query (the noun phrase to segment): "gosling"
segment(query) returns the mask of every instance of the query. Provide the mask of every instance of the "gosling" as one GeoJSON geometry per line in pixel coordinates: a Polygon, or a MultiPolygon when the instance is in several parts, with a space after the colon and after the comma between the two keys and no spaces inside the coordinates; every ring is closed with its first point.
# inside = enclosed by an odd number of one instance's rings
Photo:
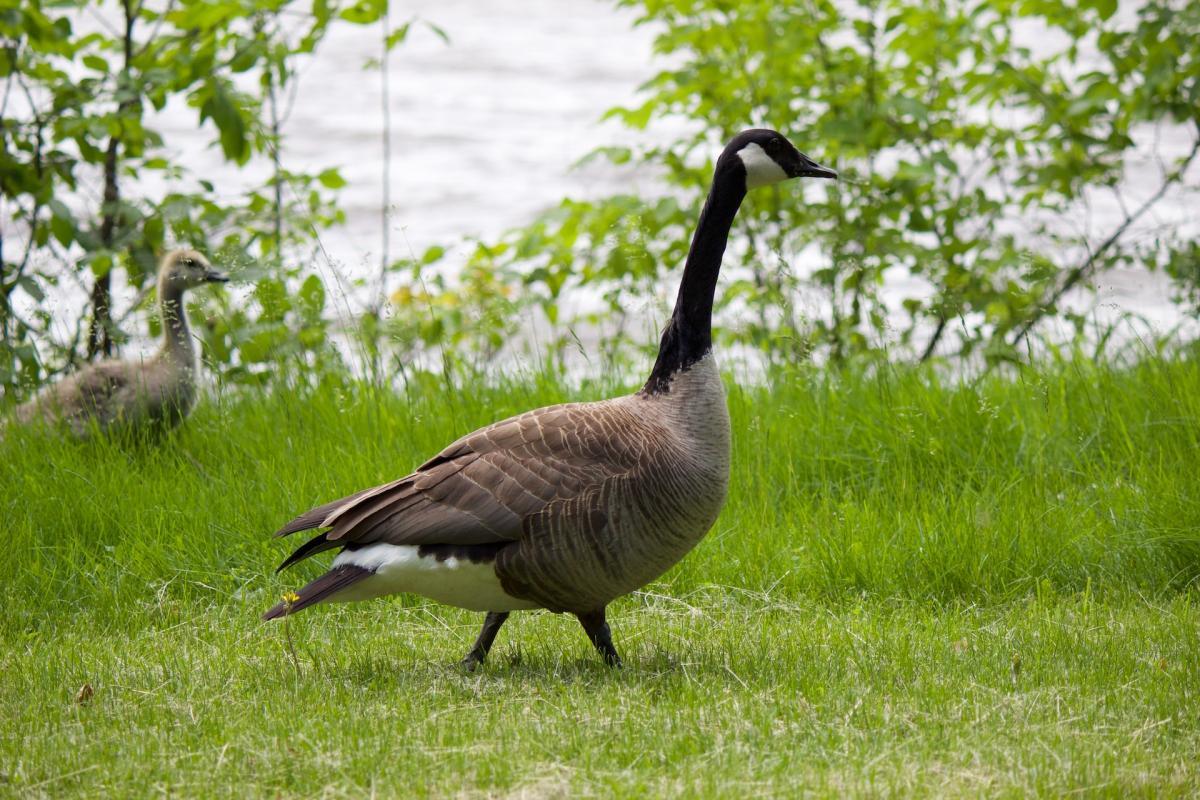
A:
{"type": "Polygon", "coordinates": [[[157,286],[164,341],[158,352],[148,359],[103,361],[89,366],[44,389],[14,411],[14,422],[25,425],[38,421],[52,425],[62,425],[76,438],[85,439],[97,432],[102,434],[117,430],[133,433],[144,430],[166,431],[180,424],[191,411],[196,399],[197,348],[191,334],[183,301],[185,290],[208,283],[224,283],[229,279],[226,274],[215,269],[203,255],[192,249],[179,249],[165,255],[160,265],[157,286]]]}

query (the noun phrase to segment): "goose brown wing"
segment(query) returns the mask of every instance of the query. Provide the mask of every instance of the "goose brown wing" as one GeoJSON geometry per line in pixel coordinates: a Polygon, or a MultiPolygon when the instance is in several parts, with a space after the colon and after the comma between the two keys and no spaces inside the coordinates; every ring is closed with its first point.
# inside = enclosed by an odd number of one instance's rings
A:
{"type": "Polygon", "coordinates": [[[629,473],[637,464],[641,437],[632,434],[635,417],[611,402],[557,406],[536,410],[495,424],[461,438],[406,477],[315,508],[284,526],[277,535],[323,527],[331,529],[306,543],[281,565],[280,570],[315,553],[336,547],[382,542],[399,545],[445,544],[464,545],[510,542],[520,540],[524,521],[556,501],[578,497],[602,485],[608,478],[629,473]]]}
{"type": "Polygon", "coordinates": [[[42,404],[48,405],[66,418],[94,414],[108,407],[115,397],[132,387],[133,379],[127,364],[123,362],[108,362],[90,366],[68,377],[38,400],[42,404]]]}

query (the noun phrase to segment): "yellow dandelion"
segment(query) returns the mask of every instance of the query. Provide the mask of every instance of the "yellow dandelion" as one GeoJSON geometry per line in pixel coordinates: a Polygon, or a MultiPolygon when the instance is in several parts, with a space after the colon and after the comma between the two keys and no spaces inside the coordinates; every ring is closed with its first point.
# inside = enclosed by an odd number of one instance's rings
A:
{"type": "Polygon", "coordinates": [[[291,605],[299,601],[300,597],[296,592],[289,590],[282,595],[282,601],[287,604],[291,605]]]}

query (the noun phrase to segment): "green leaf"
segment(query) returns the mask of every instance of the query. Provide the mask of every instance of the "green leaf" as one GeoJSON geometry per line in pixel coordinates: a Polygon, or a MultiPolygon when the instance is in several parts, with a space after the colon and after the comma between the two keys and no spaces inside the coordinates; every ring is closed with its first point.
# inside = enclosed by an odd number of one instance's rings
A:
{"type": "Polygon", "coordinates": [[[305,280],[300,288],[299,295],[303,310],[308,315],[312,317],[318,317],[325,305],[326,296],[323,281],[316,275],[309,275],[305,280]]]}
{"type": "Polygon", "coordinates": [[[277,321],[282,320],[291,306],[284,283],[277,279],[265,279],[258,282],[255,287],[254,294],[258,301],[262,310],[262,316],[264,320],[277,321]]]}
{"type": "Polygon", "coordinates": [[[339,15],[342,19],[353,24],[364,25],[373,23],[379,20],[386,9],[387,0],[359,0],[341,11],[339,15]]]}
{"type": "Polygon", "coordinates": [[[201,108],[201,121],[210,117],[218,128],[222,150],[225,157],[238,163],[243,163],[249,158],[249,145],[246,128],[241,112],[224,82],[213,79],[208,86],[208,96],[201,108]]]}
{"type": "Polygon", "coordinates": [[[156,250],[161,249],[164,243],[164,224],[162,218],[157,215],[151,215],[144,220],[143,227],[143,236],[147,243],[151,248],[156,250]]]}
{"type": "Polygon", "coordinates": [[[404,42],[408,35],[411,25],[411,21],[403,24],[391,32],[385,39],[385,49],[389,51],[400,44],[404,42]]]}
{"type": "Polygon", "coordinates": [[[282,350],[291,337],[287,328],[282,325],[273,325],[256,333],[241,345],[239,349],[243,360],[249,363],[262,363],[271,361],[276,353],[282,350]]]}
{"type": "Polygon", "coordinates": [[[77,225],[71,212],[62,202],[56,199],[51,199],[47,205],[51,212],[50,225],[51,231],[57,241],[64,246],[69,246],[75,242],[77,225]]]}
{"type": "Polygon", "coordinates": [[[1118,9],[1118,0],[1090,0],[1090,4],[1097,9],[1101,19],[1106,20],[1112,17],[1118,9]]]}
{"type": "Polygon", "coordinates": [[[107,252],[98,252],[92,254],[86,259],[91,272],[96,277],[102,277],[110,272],[113,266],[113,260],[111,254],[107,252]]]}
{"type": "Polygon", "coordinates": [[[435,23],[426,20],[424,22],[425,26],[445,43],[450,44],[450,38],[447,32],[435,23]]]}
{"type": "Polygon", "coordinates": [[[335,168],[330,168],[320,172],[317,176],[317,180],[325,187],[331,189],[339,189],[347,185],[346,180],[341,176],[339,171],[335,168]]]}
{"type": "Polygon", "coordinates": [[[17,284],[36,302],[40,303],[45,300],[45,295],[38,281],[34,276],[28,275],[22,275],[17,284]]]}

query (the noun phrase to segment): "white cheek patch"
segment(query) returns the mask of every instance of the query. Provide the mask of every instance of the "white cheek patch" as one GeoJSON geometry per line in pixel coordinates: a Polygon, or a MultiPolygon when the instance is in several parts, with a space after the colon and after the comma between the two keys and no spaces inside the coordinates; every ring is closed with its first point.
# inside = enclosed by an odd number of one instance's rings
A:
{"type": "Polygon", "coordinates": [[[737,154],[743,163],[747,174],[746,184],[748,190],[780,182],[788,178],[786,172],[757,143],[751,143],[740,149],[737,154]]]}

